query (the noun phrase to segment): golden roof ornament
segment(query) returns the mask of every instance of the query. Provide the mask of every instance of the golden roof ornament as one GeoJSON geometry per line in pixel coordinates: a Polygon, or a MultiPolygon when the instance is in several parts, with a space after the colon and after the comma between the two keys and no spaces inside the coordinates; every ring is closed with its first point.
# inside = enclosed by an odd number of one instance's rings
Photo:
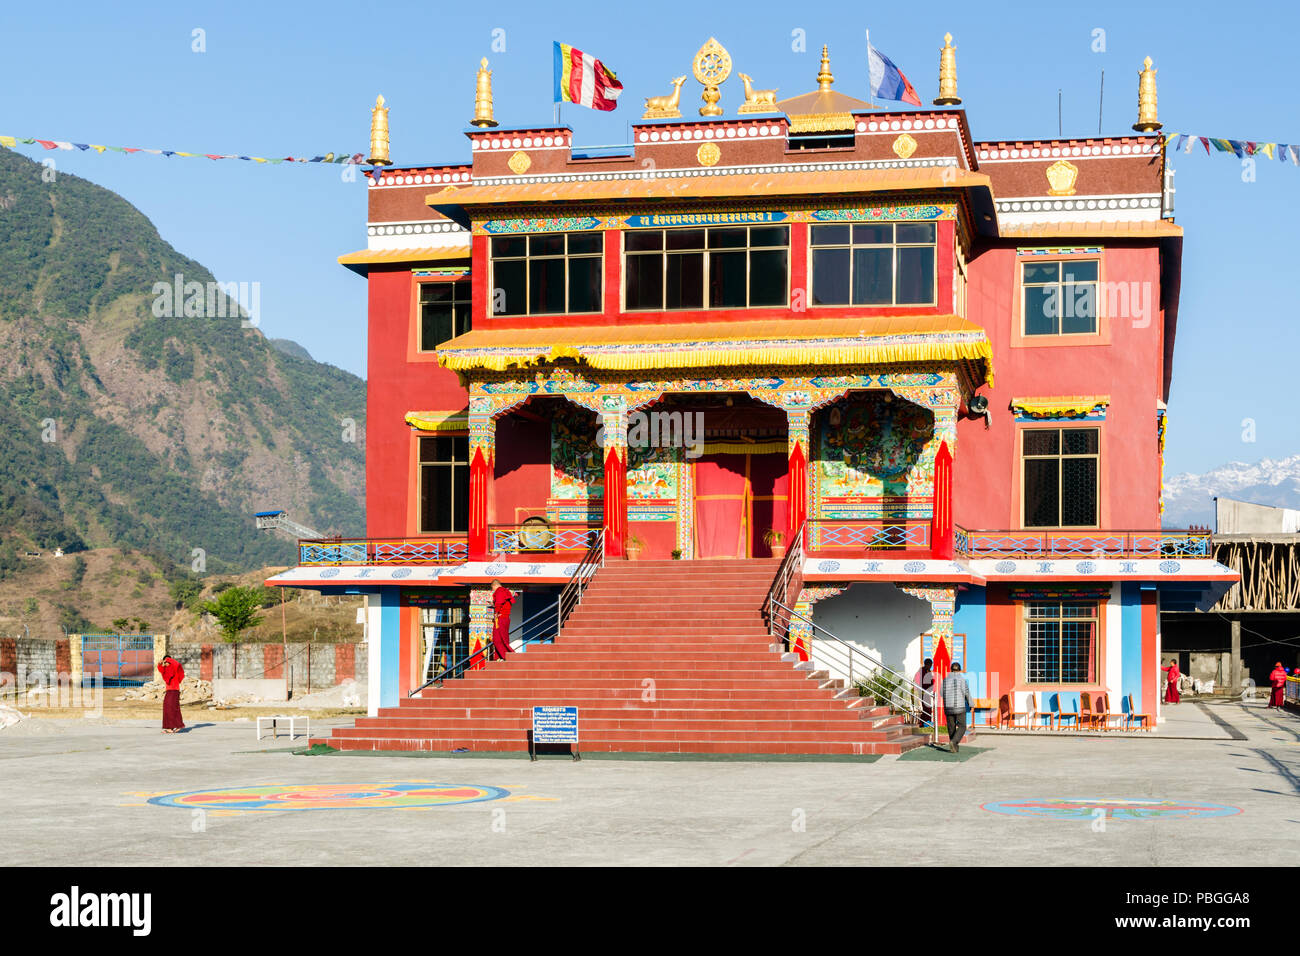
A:
{"type": "Polygon", "coordinates": [[[723,109],[717,105],[720,98],[719,86],[731,75],[732,63],[729,53],[720,45],[716,39],[711,37],[697,53],[693,65],[694,76],[705,88],[702,95],[705,105],[699,109],[700,116],[713,117],[724,115],[723,109]]]}
{"type": "Polygon", "coordinates": [[[366,162],[377,167],[392,165],[389,152],[389,138],[388,115],[389,109],[384,105],[385,101],[383,95],[378,95],[372,111],[370,138],[370,156],[366,162]]]}
{"type": "Polygon", "coordinates": [[[1078,167],[1065,160],[1058,160],[1046,168],[1045,173],[1049,183],[1048,196],[1065,196],[1074,195],[1076,191],[1075,186],[1079,171],[1078,167]]]}
{"type": "Polygon", "coordinates": [[[817,77],[818,91],[823,92],[829,92],[834,82],[834,78],[831,72],[828,50],[828,45],[823,45],[821,57],[820,69],[817,77]]]}
{"type": "Polygon", "coordinates": [[[932,103],[937,106],[952,106],[961,104],[961,100],[957,94],[956,55],[955,49],[951,44],[951,33],[945,33],[944,45],[940,53],[939,95],[932,103]]]}
{"type": "Polygon", "coordinates": [[[494,119],[493,100],[491,81],[492,71],[488,70],[488,61],[486,57],[481,59],[476,81],[475,104],[475,114],[471,125],[481,128],[491,128],[499,125],[494,119]]]}
{"type": "Polygon", "coordinates": [[[775,98],[776,89],[760,90],[754,90],[750,76],[742,72],[737,74],[744,83],[745,101],[736,111],[741,114],[777,112],[775,98]]]}
{"type": "Polygon", "coordinates": [[[1131,127],[1137,132],[1153,132],[1162,128],[1162,124],[1158,121],[1157,106],[1156,70],[1152,68],[1152,60],[1149,56],[1144,59],[1144,68],[1139,74],[1138,122],[1131,127]]]}
{"type": "Polygon", "coordinates": [[[673,90],[672,94],[645,98],[645,109],[642,119],[658,119],[681,118],[679,107],[681,87],[688,77],[683,75],[672,80],[673,90]]]}

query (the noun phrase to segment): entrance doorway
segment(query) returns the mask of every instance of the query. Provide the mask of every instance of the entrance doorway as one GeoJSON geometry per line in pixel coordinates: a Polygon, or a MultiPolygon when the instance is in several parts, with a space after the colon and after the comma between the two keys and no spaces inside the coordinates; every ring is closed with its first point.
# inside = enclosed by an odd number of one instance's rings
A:
{"type": "Polygon", "coordinates": [[[743,443],[727,443],[725,450],[707,451],[694,465],[694,528],[695,556],[699,558],[736,558],[771,557],[771,550],[766,539],[769,528],[785,533],[787,520],[788,480],[788,460],[782,443],[771,449],[771,443],[755,444],[753,451],[746,450],[743,443]]]}

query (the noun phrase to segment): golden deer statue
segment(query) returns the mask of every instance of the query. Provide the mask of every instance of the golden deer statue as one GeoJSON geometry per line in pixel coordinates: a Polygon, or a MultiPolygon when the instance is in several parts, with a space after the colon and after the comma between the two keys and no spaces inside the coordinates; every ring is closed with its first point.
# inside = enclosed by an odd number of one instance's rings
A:
{"type": "Polygon", "coordinates": [[[777,89],[759,90],[753,89],[751,77],[744,73],[737,73],[744,83],[745,103],[738,109],[738,113],[761,112],[776,112],[775,97],[777,89]]]}
{"type": "Polygon", "coordinates": [[[642,119],[665,118],[675,118],[680,117],[679,105],[681,88],[687,77],[683,75],[673,80],[672,84],[674,88],[671,95],[649,97],[645,99],[645,111],[642,119]]]}

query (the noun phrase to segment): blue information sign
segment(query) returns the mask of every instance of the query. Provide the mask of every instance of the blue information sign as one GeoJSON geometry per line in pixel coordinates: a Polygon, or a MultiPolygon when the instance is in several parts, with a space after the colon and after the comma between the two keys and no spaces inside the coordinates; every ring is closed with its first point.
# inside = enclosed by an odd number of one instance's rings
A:
{"type": "Polygon", "coordinates": [[[579,728],[578,706],[534,706],[533,711],[533,744],[577,744],[579,728]]]}

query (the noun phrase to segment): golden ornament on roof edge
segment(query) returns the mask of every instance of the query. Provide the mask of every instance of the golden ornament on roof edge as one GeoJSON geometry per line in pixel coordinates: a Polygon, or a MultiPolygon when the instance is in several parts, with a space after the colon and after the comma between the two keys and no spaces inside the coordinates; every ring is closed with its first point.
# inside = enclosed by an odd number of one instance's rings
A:
{"type": "Polygon", "coordinates": [[[694,76],[705,88],[701,96],[706,105],[699,109],[700,116],[721,116],[724,111],[717,104],[720,98],[719,86],[731,75],[732,61],[730,55],[712,36],[696,54],[693,65],[694,76]]]}
{"type": "Polygon", "coordinates": [[[697,161],[703,166],[710,167],[716,164],[720,158],[720,149],[716,143],[712,142],[706,142],[701,144],[697,150],[697,161]]]}
{"type": "Polygon", "coordinates": [[[1058,160],[1048,166],[1045,172],[1049,183],[1048,195],[1057,196],[1075,195],[1075,186],[1079,169],[1073,164],[1064,160],[1058,160]]]}
{"type": "Polygon", "coordinates": [[[528,171],[532,164],[531,157],[525,152],[521,150],[515,152],[511,157],[508,163],[509,168],[519,176],[528,171]]]}
{"type": "Polygon", "coordinates": [[[895,139],[892,145],[892,149],[896,156],[905,160],[911,157],[916,151],[918,144],[916,140],[908,133],[903,133],[895,139]]]}

